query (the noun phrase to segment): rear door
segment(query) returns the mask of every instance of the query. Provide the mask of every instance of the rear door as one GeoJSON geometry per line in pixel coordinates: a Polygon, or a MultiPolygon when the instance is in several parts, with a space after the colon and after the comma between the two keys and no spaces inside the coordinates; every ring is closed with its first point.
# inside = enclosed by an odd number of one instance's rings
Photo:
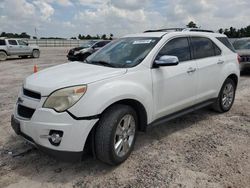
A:
{"type": "Polygon", "coordinates": [[[18,44],[16,40],[12,39],[8,39],[8,43],[7,48],[10,55],[19,55],[20,53],[20,49],[18,44]]]}
{"type": "Polygon", "coordinates": [[[25,55],[30,55],[31,53],[30,47],[29,47],[27,43],[22,40],[17,40],[19,45],[20,52],[18,53],[25,55]]]}
{"type": "Polygon", "coordinates": [[[220,83],[220,76],[222,68],[223,65],[225,60],[221,54],[222,54],[221,50],[211,39],[204,37],[190,37],[191,44],[192,48],[192,54],[194,59],[196,60],[198,72],[197,70],[198,79],[197,96],[197,103],[205,101],[209,99],[217,97],[219,85],[220,83]]]}
{"type": "Polygon", "coordinates": [[[179,64],[175,66],[165,66],[157,68],[152,68],[151,75],[152,73],[153,87],[154,100],[155,110],[155,119],[181,110],[191,106],[195,103],[196,97],[197,86],[196,61],[191,59],[191,53],[188,38],[186,37],[180,37],[169,40],[159,52],[156,59],[164,55],[170,55],[177,56],[179,60],[179,64]]]}

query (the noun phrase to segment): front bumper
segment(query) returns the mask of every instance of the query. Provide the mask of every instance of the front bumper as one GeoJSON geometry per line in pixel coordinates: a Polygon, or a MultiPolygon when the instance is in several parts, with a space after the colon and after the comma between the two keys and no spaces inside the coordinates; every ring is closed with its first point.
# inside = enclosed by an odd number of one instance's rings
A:
{"type": "Polygon", "coordinates": [[[67,55],[68,60],[73,61],[80,61],[80,59],[79,55],[67,55]]]}
{"type": "Polygon", "coordinates": [[[66,112],[58,113],[51,109],[42,108],[40,103],[45,100],[42,100],[38,105],[34,105],[32,100],[28,100],[22,97],[23,101],[22,105],[30,107],[34,107],[35,111],[30,119],[21,117],[18,113],[17,109],[18,103],[15,108],[12,118],[11,124],[16,133],[20,135],[43,151],[59,159],[70,161],[76,161],[81,159],[82,153],[88,136],[92,128],[96,123],[99,119],[83,120],[78,120],[74,119],[66,112]],[[58,146],[52,145],[48,138],[43,136],[49,135],[50,131],[55,131],[62,131],[63,135],[60,143],[58,146]]]}

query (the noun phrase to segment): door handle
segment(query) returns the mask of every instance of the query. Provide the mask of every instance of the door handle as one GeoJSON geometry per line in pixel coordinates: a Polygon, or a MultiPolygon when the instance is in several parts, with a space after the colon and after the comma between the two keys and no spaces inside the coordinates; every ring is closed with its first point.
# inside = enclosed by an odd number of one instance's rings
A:
{"type": "Polygon", "coordinates": [[[190,67],[187,71],[188,74],[192,73],[196,71],[196,68],[194,68],[190,67]]]}
{"type": "Polygon", "coordinates": [[[216,63],[219,64],[223,64],[225,62],[222,60],[220,60],[216,63]]]}

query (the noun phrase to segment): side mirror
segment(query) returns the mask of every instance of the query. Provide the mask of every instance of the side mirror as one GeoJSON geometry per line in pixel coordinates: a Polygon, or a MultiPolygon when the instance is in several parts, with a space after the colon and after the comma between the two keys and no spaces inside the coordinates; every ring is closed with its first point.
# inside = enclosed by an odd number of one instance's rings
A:
{"type": "Polygon", "coordinates": [[[163,56],[162,56],[158,59],[160,60],[156,60],[155,59],[154,64],[156,67],[165,66],[175,66],[179,64],[179,60],[178,57],[174,56],[171,56],[165,55],[163,56]]]}

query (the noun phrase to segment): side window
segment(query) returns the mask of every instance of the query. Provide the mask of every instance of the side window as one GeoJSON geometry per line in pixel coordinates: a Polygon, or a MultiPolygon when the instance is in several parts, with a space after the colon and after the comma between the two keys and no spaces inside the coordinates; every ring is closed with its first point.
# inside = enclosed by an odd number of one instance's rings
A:
{"type": "Polygon", "coordinates": [[[6,45],[5,40],[0,40],[0,46],[2,46],[6,45]]]}
{"type": "Polygon", "coordinates": [[[98,43],[97,42],[96,47],[100,48],[104,46],[105,46],[106,43],[107,42],[103,41],[98,43]]]}
{"type": "Polygon", "coordinates": [[[16,40],[8,40],[8,43],[11,45],[17,45],[17,44],[16,40]]]}
{"type": "Polygon", "coordinates": [[[217,39],[221,42],[228,48],[233,52],[235,52],[235,50],[233,46],[229,41],[227,37],[217,37],[217,39]]]}
{"type": "Polygon", "coordinates": [[[191,42],[194,53],[194,58],[197,59],[203,58],[210,57],[218,55],[222,54],[221,53],[221,51],[210,39],[202,37],[191,37],[191,42]]]}
{"type": "Polygon", "coordinates": [[[18,41],[19,46],[20,45],[27,46],[27,43],[23,42],[25,41],[19,40],[18,41]]]}
{"type": "Polygon", "coordinates": [[[180,62],[187,61],[191,59],[191,55],[190,50],[188,39],[186,37],[182,37],[180,38],[176,38],[171,40],[162,48],[157,56],[157,59],[164,55],[166,55],[177,56],[180,62]]]}

